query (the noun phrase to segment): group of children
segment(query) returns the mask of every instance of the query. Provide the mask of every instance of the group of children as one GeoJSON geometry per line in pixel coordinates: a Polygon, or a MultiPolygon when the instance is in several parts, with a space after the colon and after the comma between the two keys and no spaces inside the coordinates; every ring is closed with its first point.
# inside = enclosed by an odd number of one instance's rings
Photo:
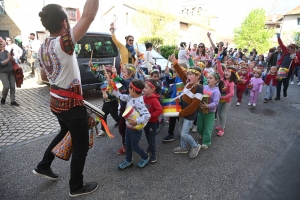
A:
{"type": "MultiPolygon", "coordinates": [[[[180,138],[180,146],[173,149],[173,153],[189,153],[189,157],[193,158],[197,157],[199,150],[208,148],[211,144],[211,136],[214,128],[215,114],[218,113],[220,125],[216,127],[218,136],[223,136],[225,132],[226,118],[234,92],[235,87],[238,100],[236,106],[240,105],[244,91],[250,90],[250,96],[249,105],[256,106],[258,95],[262,90],[263,83],[267,85],[267,90],[264,103],[271,100],[276,86],[276,67],[272,67],[268,74],[265,77],[265,83],[261,78],[263,71],[259,66],[254,67],[251,63],[249,69],[246,63],[241,62],[238,67],[233,66],[223,66],[222,49],[219,49],[217,58],[212,60],[207,59],[198,67],[189,67],[185,62],[178,62],[174,55],[169,58],[172,63],[172,69],[166,68],[164,74],[161,74],[160,67],[154,66],[148,75],[139,68],[139,63],[138,58],[135,64],[122,65],[119,76],[114,66],[106,66],[106,77],[100,74],[90,61],[89,65],[93,74],[105,84],[102,87],[108,86],[113,77],[118,77],[118,82],[123,86],[121,91],[117,88],[103,93],[104,104],[102,109],[105,114],[104,118],[111,114],[119,129],[120,134],[122,138],[122,147],[118,150],[118,154],[126,154],[126,160],[117,167],[121,170],[133,166],[132,157],[132,150],[139,154],[141,158],[137,165],[141,169],[149,163],[154,163],[157,161],[156,148],[156,135],[159,128],[159,121],[163,123],[163,117],[162,98],[180,99],[182,109],[178,114],[167,119],[169,123],[168,135],[163,138],[163,142],[169,142],[174,141],[174,131],[177,120],[179,124],[180,138]],[[133,107],[140,115],[135,119],[126,119],[122,116],[124,112],[129,106],[133,107]],[[142,130],[144,130],[148,144],[146,151],[139,146],[139,142],[142,136],[142,130]],[[189,133],[193,125],[200,136],[200,142],[196,141],[193,136],[189,133]],[[183,83],[184,87],[181,91],[177,91],[176,84],[183,83]],[[143,129],[135,128],[139,125],[144,125],[143,129]]],[[[100,136],[105,134],[103,127],[98,135],[100,136]]]]}

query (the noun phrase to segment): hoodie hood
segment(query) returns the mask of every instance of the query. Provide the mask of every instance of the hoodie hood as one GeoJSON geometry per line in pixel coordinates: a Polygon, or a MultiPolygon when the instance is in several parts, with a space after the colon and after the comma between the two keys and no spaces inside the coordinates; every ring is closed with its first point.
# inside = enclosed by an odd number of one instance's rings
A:
{"type": "Polygon", "coordinates": [[[152,95],[148,97],[147,95],[144,95],[144,99],[150,99],[155,98],[159,99],[160,95],[156,93],[153,93],[152,95]]]}

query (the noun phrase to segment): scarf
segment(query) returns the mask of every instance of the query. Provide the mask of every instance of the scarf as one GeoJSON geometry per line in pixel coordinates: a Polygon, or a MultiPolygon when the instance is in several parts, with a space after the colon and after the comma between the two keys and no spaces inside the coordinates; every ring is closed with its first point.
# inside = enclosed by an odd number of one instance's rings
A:
{"type": "Polygon", "coordinates": [[[126,47],[131,54],[133,58],[134,57],[136,53],[133,46],[128,46],[130,45],[126,44],[126,47]]]}

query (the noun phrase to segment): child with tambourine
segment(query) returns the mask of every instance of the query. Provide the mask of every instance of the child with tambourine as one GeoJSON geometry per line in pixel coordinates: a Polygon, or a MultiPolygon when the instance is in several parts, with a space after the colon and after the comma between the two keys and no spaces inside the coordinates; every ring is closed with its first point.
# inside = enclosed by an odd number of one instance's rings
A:
{"type": "Polygon", "coordinates": [[[122,170],[133,166],[132,157],[132,150],[139,154],[141,158],[137,165],[139,168],[143,168],[149,162],[150,156],[139,146],[139,142],[141,138],[142,134],[142,130],[136,129],[136,125],[147,124],[151,116],[144,102],[142,94],[145,85],[143,81],[137,79],[133,79],[129,84],[129,94],[122,94],[117,90],[113,90],[113,94],[122,100],[122,101],[127,103],[127,107],[131,106],[133,109],[139,113],[139,117],[135,119],[126,120],[125,141],[126,156],[126,160],[117,167],[122,170]]]}
{"type": "Polygon", "coordinates": [[[152,79],[148,79],[145,84],[144,91],[143,89],[144,94],[143,99],[144,97],[144,102],[151,116],[148,123],[147,124],[144,128],[144,129],[148,143],[148,145],[147,152],[150,153],[150,163],[154,163],[157,161],[156,152],[156,143],[155,141],[157,129],[157,124],[159,116],[162,114],[162,107],[159,100],[160,95],[159,94],[160,87],[156,80],[152,79]]]}

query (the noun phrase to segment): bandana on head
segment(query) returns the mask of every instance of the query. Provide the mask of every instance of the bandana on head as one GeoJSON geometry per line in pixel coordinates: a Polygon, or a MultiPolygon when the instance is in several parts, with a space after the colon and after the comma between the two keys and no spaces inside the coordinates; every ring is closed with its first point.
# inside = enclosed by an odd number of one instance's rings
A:
{"type": "Polygon", "coordinates": [[[227,67],[227,71],[231,72],[236,73],[236,69],[233,67],[227,67]]]}
{"type": "Polygon", "coordinates": [[[214,72],[210,72],[210,74],[214,76],[216,79],[216,80],[220,80],[220,75],[218,73],[214,72]]]}
{"type": "Polygon", "coordinates": [[[193,69],[188,69],[187,72],[189,72],[199,75],[202,73],[197,70],[193,69]]]}
{"type": "Polygon", "coordinates": [[[144,90],[139,88],[138,88],[131,83],[133,82],[130,82],[131,89],[132,87],[133,89],[134,90],[138,92],[142,92],[144,90]]]}
{"type": "Polygon", "coordinates": [[[156,89],[155,85],[154,85],[149,81],[146,82],[151,88],[156,89]]]}

